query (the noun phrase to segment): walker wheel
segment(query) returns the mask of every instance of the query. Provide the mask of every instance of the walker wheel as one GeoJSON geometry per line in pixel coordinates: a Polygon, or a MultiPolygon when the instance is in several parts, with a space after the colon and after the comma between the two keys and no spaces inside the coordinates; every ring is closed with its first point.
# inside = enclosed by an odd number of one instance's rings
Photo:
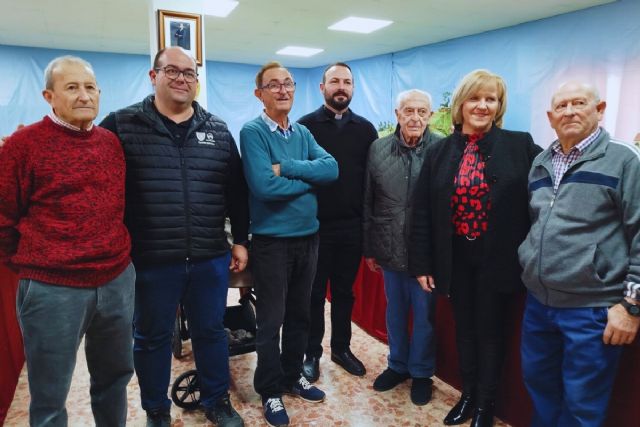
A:
{"type": "Polygon", "coordinates": [[[177,360],[183,357],[182,348],[182,342],[180,326],[180,318],[177,316],[174,325],[174,330],[171,342],[171,346],[173,355],[177,360]]]}
{"type": "Polygon", "coordinates": [[[195,370],[190,370],[177,377],[172,386],[171,395],[173,402],[179,407],[188,410],[198,409],[200,402],[200,392],[197,371],[195,370]]]}

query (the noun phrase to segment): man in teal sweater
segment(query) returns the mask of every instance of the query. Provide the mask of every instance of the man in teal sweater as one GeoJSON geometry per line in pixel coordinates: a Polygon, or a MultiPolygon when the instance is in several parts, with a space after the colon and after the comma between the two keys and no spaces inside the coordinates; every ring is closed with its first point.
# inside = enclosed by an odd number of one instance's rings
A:
{"type": "Polygon", "coordinates": [[[310,320],[309,312],[311,288],[317,263],[318,239],[317,201],[314,188],[335,180],[339,174],[336,160],[318,145],[307,128],[288,119],[294,97],[295,83],[289,71],[277,62],[269,62],[257,73],[254,95],[264,104],[265,109],[259,117],[245,124],[240,133],[242,160],[250,194],[249,198],[251,217],[252,249],[252,266],[257,299],[256,308],[257,326],[256,349],[258,360],[253,386],[261,396],[266,420],[271,426],[285,426],[290,422],[282,401],[282,393],[289,394],[311,402],[322,402],[326,394],[310,384],[301,374],[304,353],[307,343],[310,320]],[[282,326],[283,332],[281,354],[279,330],[282,326]]]}

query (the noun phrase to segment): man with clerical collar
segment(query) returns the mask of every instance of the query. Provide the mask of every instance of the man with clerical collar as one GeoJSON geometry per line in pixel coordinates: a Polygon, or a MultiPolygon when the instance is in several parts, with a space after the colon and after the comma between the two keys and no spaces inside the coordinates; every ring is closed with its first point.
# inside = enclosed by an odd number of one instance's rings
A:
{"type": "Polygon", "coordinates": [[[256,297],[257,334],[256,339],[257,364],[253,385],[261,397],[264,417],[269,425],[276,426],[289,425],[289,419],[282,400],[282,394],[288,394],[310,402],[322,402],[326,394],[310,384],[301,374],[309,327],[309,308],[312,283],[315,274],[318,250],[317,189],[337,179],[338,169],[335,159],[318,145],[306,127],[288,120],[295,93],[295,83],[290,72],[276,61],[262,66],[256,77],[255,95],[264,105],[264,113],[244,125],[240,133],[242,159],[249,189],[252,242],[252,268],[256,297]],[[280,348],[280,331],[282,327],[282,352],[280,348]]]}
{"type": "Polygon", "coordinates": [[[18,274],[17,314],[23,336],[30,394],[29,421],[32,426],[61,426],[68,425],[66,403],[79,345],[84,337],[87,363],[91,381],[90,395],[94,421],[97,426],[124,426],[127,418],[127,400],[126,387],[133,373],[131,329],[135,272],[130,260],[130,237],[124,224],[125,162],[120,142],[112,133],[93,125],[99,106],[100,91],[91,64],[77,57],[64,56],[53,59],[46,68],[44,98],[52,107],[51,113],[42,120],[20,129],[8,138],[0,154],[0,263],[5,262],[18,274]]]}
{"type": "Polygon", "coordinates": [[[228,342],[223,322],[230,272],[242,271],[247,265],[248,200],[246,184],[237,147],[225,123],[195,102],[198,75],[196,61],[181,47],[171,47],[158,52],[149,75],[156,92],[140,102],[110,114],[101,124],[118,135],[124,149],[127,167],[126,222],[132,237],[132,257],[137,269],[134,324],[134,359],[141,392],[142,407],[147,413],[147,426],[169,426],[171,401],[166,397],[171,373],[171,341],[178,304],[183,303],[189,327],[198,377],[201,404],[207,418],[218,426],[243,426],[243,420],[233,408],[228,392],[230,383],[228,342]],[[230,248],[224,229],[226,215],[230,218],[234,244],[230,248]]]}
{"type": "Polygon", "coordinates": [[[303,369],[304,376],[311,382],[318,380],[320,374],[319,361],[322,355],[322,340],[325,332],[324,309],[328,280],[331,284],[331,360],[354,376],[364,376],[366,372],[364,365],[350,350],[351,330],[351,317],[354,301],[353,286],[362,256],[362,214],[365,170],[368,151],[371,144],[378,136],[375,128],[369,121],[353,112],[349,107],[353,95],[354,80],[349,64],[338,62],[328,66],[323,73],[320,90],[324,98],[324,104],[316,110],[300,118],[298,122],[307,127],[321,147],[336,159],[340,172],[338,179],[332,183],[317,190],[318,206],[318,218],[320,222],[318,263],[311,296],[311,324],[303,369]]]}

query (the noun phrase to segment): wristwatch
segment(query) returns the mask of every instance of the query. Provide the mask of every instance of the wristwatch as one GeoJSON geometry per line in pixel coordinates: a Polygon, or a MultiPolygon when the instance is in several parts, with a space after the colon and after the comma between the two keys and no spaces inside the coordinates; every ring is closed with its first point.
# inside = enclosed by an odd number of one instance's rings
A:
{"type": "Polygon", "coordinates": [[[636,317],[640,317],[640,305],[633,304],[629,303],[626,299],[623,299],[620,303],[627,311],[630,315],[636,317]]]}

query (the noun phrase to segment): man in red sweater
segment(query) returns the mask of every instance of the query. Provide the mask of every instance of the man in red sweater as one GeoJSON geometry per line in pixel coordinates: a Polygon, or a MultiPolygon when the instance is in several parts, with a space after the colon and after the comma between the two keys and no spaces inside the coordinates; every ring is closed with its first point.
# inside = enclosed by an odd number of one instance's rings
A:
{"type": "Polygon", "coordinates": [[[133,373],[131,326],[133,311],[135,271],[130,261],[130,237],[123,223],[125,166],[123,153],[118,139],[110,132],[93,125],[98,109],[100,92],[91,65],[79,58],[66,56],[54,59],[46,68],[44,98],[52,107],[52,112],[42,120],[19,130],[7,139],[0,153],[0,263],[5,262],[18,273],[20,280],[17,299],[17,312],[23,335],[31,398],[29,423],[33,426],[67,426],[65,404],[80,342],[84,337],[87,362],[91,378],[91,402],[96,426],[125,426],[127,411],[126,387],[133,373]]]}

